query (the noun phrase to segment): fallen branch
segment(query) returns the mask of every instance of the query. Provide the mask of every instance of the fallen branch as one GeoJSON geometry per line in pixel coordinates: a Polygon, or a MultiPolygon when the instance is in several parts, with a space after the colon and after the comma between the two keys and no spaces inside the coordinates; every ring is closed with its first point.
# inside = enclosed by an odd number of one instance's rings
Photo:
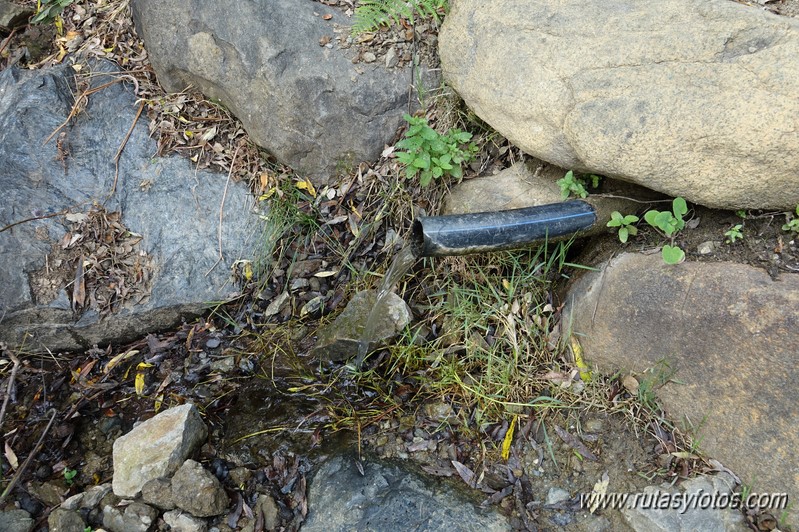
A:
{"type": "Polygon", "coordinates": [[[12,371],[9,377],[6,393],[2,406],[0,409],[0,429],[2,429],[7,408],[8,403],[10,399],[18,370],[20,365],[20,361],[13,352],[9,350],[8,354],[13,363],[12,371]]]}
{"type": "Polygon", "coordinates": [[[45,215],[37,216],[24,219],[12,223],[0,228],[0,233],[26,222],[50,218],[58,216],[68,214],[70,209],[65,209],[58,212],[45,215]]]}
{"type": "Polygon", "coordinates": [[[102,90],[122,80],[122,78],[118,78],[99,86],[88,89],[82,93],[76,98],[71,110],[66,120],[54,130],[51,134],[43,143],[44,146],[71,121],[78,113],[81,107],[80,103],[84,104],[88,102],[88,97],[93,94],[102,90]]]}
{"type": "Polygon", "coordinates": [[[106,200],[110,199],[114,195],[118,181],[119,171],[119,162],[122,153],[143,110],[145,105],[145,101],[141,101],[138,110],[130,127],[116,153],[114,158],[115,170],[114,179],[111,190],[106,200]]]}
{"type": "Polygon", "coordinates": [[[217,260],[205,275],[207,277],[219,263],[223,260],[222,237],[223,211],[229,184],[233,171],[238,152],[241,147],[240,144],[236,149],[233,155],[222,198],[220,205],[219,212],[218,237],[218,250],[219,256],[217,260]]]}
{"type": "Polygon", "coordinates": [[[50,430],[55,420],[57,413],[56,408],[52,408],[47,412],[51,415],[50,419],[38,441],[26,459],[17,471],[3,492],[0,496],[0,506],[3,504],[7,496],[13,489],[23,473],[29,464],[33,457],[37,455],[46,436],[50,430]]]}

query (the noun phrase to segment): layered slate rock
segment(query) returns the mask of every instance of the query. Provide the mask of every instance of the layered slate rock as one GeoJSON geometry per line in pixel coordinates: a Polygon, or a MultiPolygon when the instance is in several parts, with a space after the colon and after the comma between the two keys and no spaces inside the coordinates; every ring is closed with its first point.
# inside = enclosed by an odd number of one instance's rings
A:
{"type": "MultiPolygon", "coordinates": [[[[104,72],[116,72],[118,67],[110,63],[94,64],[89,86],[110,85],[90,95],[83,111],[70,117],[75,99],[75,70],[66,65],[31,72],[12,68],[0,73],[0,187],[4,195],[0,207],[0,228],[38,216],[0,232],[0,340],[35,350],[73,350],[113,341],[124,342],[180,323],[181,319],[204,312],[209,302],[223,300],[236,288],[230,284],[230,266],[236,259],[250,256],[249,240],[257,230],[257,216],[250,214],[252,200],[243,183],[226,183],[226,174],[195,170],[184,158],[153,158],[157,145],[149,136],[145,119],[136,120],[137,107],[133,87],[104,72]],[[79,255],[59,258],[78,239],[108,259],[107,285],[120,291],[137,289],[137,296],[114,305],[114,312],[102,312],[91,301],[98,295],[88,288],[82,306],[75,304],[74,283],[78,270],[79,255]],[[124,259],[109,243],[73,230],[69,217],[53,215],[68,212],[72,220],[103,210],[118,226],[118,234],[127,240],[124,259]],[[114,268],[133,271],[130,277],[111,279],[114,268]],[[64,268],[67,275],[57,277],[57,268],[64,268]],[[114,160],[122,146],[117,170],[114,160]],[[218,260],[221,239],[223,258],[218,260]]],[[[88,261],[88,254],[83,257],[88,276],[101,266],[88,261]]]]}
{"type": "MultiPolygon", "coordinates": [[[[609,374],[621,369],[634,373],[639,381],[647,379],[653,384],[669,381],[655,392],[670,418],[690,429],[705,454],[721,461],[757,493],[788,492],[791,501],[799,497],[799,438],[794,424],[799,412],[795,389],[799,371],[799,274],[783,274],[775,281],[763,270],[737,263],[686,262],[672,267],[663,263],[660,255],[623,254],[579,279],[569,290],[563,318],[580,341],[588,361],[609,374]]],[[[794,523],[799,521],[795,507],[790,514],[794,523]]]]}
{"type": "Polygon", "coordinates": [[[341,11],[310,0],[297,0],[188,2],[175,0],[134,0],[132,4],[134,19],[160,83],[169,91],[179,91],[191,86],[228,107],[242,122],[252,139],[282,162],[322,184],[333,173],[350,169],[362,161],[373,161],[395,134],[407,107],[412,76],[410,68],[388,70],[379,65],[353,64],[354,52],[337,48],[337,37],[350,34],[349,18],[341,11]]]}
{"type": "Polygon", "coordinates": [[[628,0],[502,1],[458,0],[447,17],[440,33],[439,46],[444,76],[476,114],[526,152],[561,167],[620,178],[709,207],[725,208],[788,209],[799,203],[799,75],[799,20],[781,17],[728,0],[665,0],[661,2],[635,2],[628,0]]]}
{"type": "Polygon", "coordinates": [[[303,531],[316,532],[334,530],[377,530],[389,532],[415,530],[510,531],[508,520],[492,509],[478,509],[462,495],[442,483],[440,479],[426,479],[393,463],[370,459],[363,464],[361,474],[352,457],[338,455],[325,462],[315,474],[310,484],[308,494],[309,515],[303,526],[303,531]]]}
{"type": "Polygon", "coordinates": [[[177,471],[191,454],[195,450],[200,446],[207,436],[207,430],[195,405],[185,404],[164,411],[137,426],[127,434],[116,439],[113,446],[113,460],[114,464],[113,487],[114,494],[120,497],[136,497],[147,482],[160,477],[168,477],[177,471]]]}

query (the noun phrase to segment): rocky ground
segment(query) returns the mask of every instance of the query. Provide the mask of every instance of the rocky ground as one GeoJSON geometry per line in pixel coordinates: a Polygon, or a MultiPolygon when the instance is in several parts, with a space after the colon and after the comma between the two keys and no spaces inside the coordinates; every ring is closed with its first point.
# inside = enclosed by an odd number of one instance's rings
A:
{"type": "MultiPolygon", "coordinates": [[[[188,156],[196,167],[214,169],[247,183],[256,196],[281,199],[288,225],[273,236],[262,263],[241,264],[239,297],[198,320],[121,345],[102,345],[86,351],[50,353],[3,346],[3,407],[0,415],[5,441],[3,505],[28,510],[38,531],[47,529],[48,517],[64,499],[112,481],[112,443],[139,422],[175,405],[195,403],[208,429],[208,439],[194,457],[218,478],[235,504],[208,523],[221,531],[243,526],[259,494],[267,494],[275,504],[272,526],[296,531],[314,511],[306,488],[327,457],[345,453],[355,468],[389,459],[457,491],[481,506],[504,515],[514,529],[621,530],[633,521],[614,510],[587,511],[578,499],[605,483],[607,492],[640,492],[647,486],[725,470],[723,465],[701,454],[630,381],[618,375],[598,376],[587,382],[553,373],[576,371],[576,363],[554,358],[546,376],[527,397],[549,394],[558,401],[550,407],[493,408],[492,403],[460,395],[458,386],[429,388],[428,381],[442,376],[427,369],[442,362],[420,355],[414,360],[389,348],[371,355],[363,372],[309,357],[318,327],[329,322],[359,288],[373,288],[402,243],[411,221],[419,212],[436,213],[447,187],[423,188],[397,177],[397,161],[388,153],[372,166],[361,165],[320,191],[244,142],[247,134],[225,110],[195,94],[166,95],[158,87],[123,2],[77,2],[65,9],[63,25],[22,25],[0,35],[0,67],[40,68],[67,60],[69,53],[93,55],[116,61],[134,80],[161,155],[175,152],[188,156]]],[[[774,212],[733,213],[695,207],[681,243],[691,260],[743,262],[766,270],[772,277],[799,270],[798,245],[781,230],[785,214],[774,212]],[[725,243],[724,232],[740,224],[744,239],[725,243]]],[[[502,284],[513,268],[491,257],[469,262],[457,258],[416,264],[402,280],[397,292],[411,304],[421,336],[436,337],[444,325],[431,304],[447,277],[475,281],[469,269],[484,268],[488,273],[477,281],[502,284]]],[[[471,117],[450,97],[440,96],[429,105],[428,118],[444,129],[456,122],[470,126],[482,151],[466,177],[489,173],[526,158],[519,150],[471,117]]],[[[420,49],[435,63],[436,24],[428,20],[416,28],[402,26],[343,43],[357,48],[358,61],[402,64],[420,49]]],[[[615,234],[572,245],[567,263],[595,264],[619,251],[615,234]]],[[[546,289],[554,332],[568,279],[580,273],[569,265],[552,270],[546,289]]],[[[772,530],[776,525],[775,516],[753,510],[738,515],[752,530],[772,530]]],[[[626,249],[654,249],[659,237],[642,226],[641,236],[626,249]]],[[[797,2],[764,2],[764,8],[795,17],[797,2]]],[[[461,339],[444,356],[457,359],[470,339],[461,339]]],[[[350,2],[322,2],[347,11],[350,2]]],[[[155,529],[166,529],[166,520],[156,517],[155,529]]],[[[13,4],[32,9],[32,2],[13,4]]]]}

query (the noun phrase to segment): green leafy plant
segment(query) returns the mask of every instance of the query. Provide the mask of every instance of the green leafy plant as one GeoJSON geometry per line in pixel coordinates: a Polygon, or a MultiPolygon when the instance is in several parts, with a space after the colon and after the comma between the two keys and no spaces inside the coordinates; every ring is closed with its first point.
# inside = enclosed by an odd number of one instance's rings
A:
{"type": "Polygon", "coordinates": [[[630,235],[635,236],[637,233],[637,227],[632,225],[640,220],[636,215],[623,215],[617,211],[611,212],[611,220],[607,223],[607,227],[617,227],[619,239],[622,243],[626,243],[630,235]]]}
{"type": "Polygon", "coordinates": [[[31,24],[45,24],[54,22],[64,9],[73,3],[74,3],[74,0],[40,0],[37,5],[37,10],[35,15],[30,21],[31,24]]]}
{"type": "Polygon", "coordinates": [[[795,210],[796,216],[786,213],[788,217],[787,223],[782,226],[782,230],[799,233],[799,203],[795,210]]]}
{"type": "Polygon", "coordinates": [[[78,471],[73,469],[68,469],[70,468],[66,467],[63,472],[64,477],[66,484],[70,486],[73,484],[75,476],[77,475],[78,471]]]}
{"type": "Polygon", "coordinates": [[[588,196],[588,179],[591,179],[591,188],[596,188],[599,184],[601,176],[590,174],[585,178],[577,176],[571,170],[566,173],[564,177],[556,181],[560,188],[562,199],[566,199],[572,194],[580,198],[584,198],[588,196]]]}
{"type": "Polygon", "coordinates": [[[743,239],[742,224],[737,224],[724,233],[724,236],[727,237],[725,241],[728,243],[734,243],[736,240],[743,239]]]}
{"type": "Polygon", "coordinates": [[[672,201],[672,211],[663,211],[653,210],[647,211],[644,217],[647,223],[659,230],[670,240],[670,244],[664,245],[662,249],[662,257],[665,263],[670,264],[676,264],[684,260],[685,254],[683,250],[674,244],[674,240],[677,233],[685,227],[685,222],[683,217],[688,211],[687,204],[683,197],[677,197],[672,201]]]}
{"type": "Polygon", "coordinates": [[[472,135],[459,129],[450,129],[444,136],[433,129],[424,117],[415,117],[405,114],[404,118],[410,125],[403,138],[395,146],[404,150],[396,152],[397,160],[406,166],[406,177],[410,179],[419,174],[421,186],[426,186],[435,178],[446,176],[457,178],[462,178],[462,164],[471,161],[477,151],[477,146],[470,142],[472,135]]]}
{"type": "Polygon", "coordinates": [[[352,27],[352,34],[358,34],[376,30],[380,27],[390,25],[392,21],[398,25],[403,18],[413,24],[416,16],[422,18],[430,16],[438,23],[441,19],[441,15],[447,13],[449,6],[448,0],[361,0],[354,13],[354,23],[352,27]]]}

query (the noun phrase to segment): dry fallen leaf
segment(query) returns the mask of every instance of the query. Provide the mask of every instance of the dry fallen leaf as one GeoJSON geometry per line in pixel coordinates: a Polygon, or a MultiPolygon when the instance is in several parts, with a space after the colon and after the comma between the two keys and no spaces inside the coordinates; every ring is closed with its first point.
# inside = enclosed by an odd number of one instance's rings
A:
{"type": "Polygon", "coordinates": [[[72,308],[73,312],[77,312],[84,307],[85,302],[86,292],[84,273],[84,257],[81,255],[78,261],[73,285],[72,304],[72,308]]]}
{"type": "Polygon", "coordinates": [[[13,470],[16,470],[18,467],[18,460],[16,455],[8,443],[9,442],[5,442],[5,456],[8,463],[13,470]]]}
{"type": "Polygon", "coordinates": [[[507,431],[503,440],[501,454],[503,460],[507,461],[510,455],[510,450],[517,421],[518,416],[514,416],[507,431]]]}

